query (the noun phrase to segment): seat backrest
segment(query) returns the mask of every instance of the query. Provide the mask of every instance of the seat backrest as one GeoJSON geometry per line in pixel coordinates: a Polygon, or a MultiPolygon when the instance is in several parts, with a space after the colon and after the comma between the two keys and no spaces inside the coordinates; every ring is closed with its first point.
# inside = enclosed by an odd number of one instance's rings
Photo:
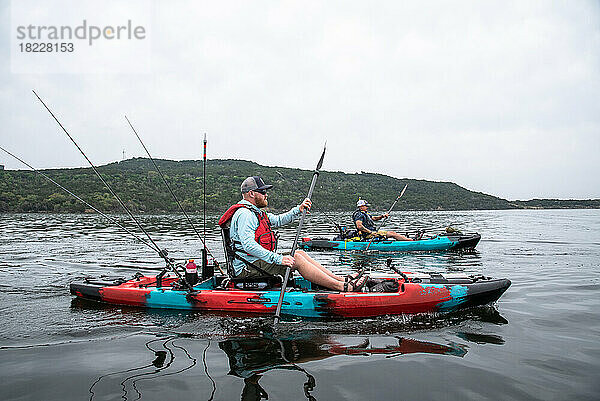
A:
{"type": "Polygon", "coordinates": [[[235,252],[233,249],[232,242],[230,236],[230,231],[229,226],[225,227],[221,227],[221,233],[224,251],[225,257],[227,274],[231,278],[235,277],[233,265],[233,261],[235,257],[235,252]]]}

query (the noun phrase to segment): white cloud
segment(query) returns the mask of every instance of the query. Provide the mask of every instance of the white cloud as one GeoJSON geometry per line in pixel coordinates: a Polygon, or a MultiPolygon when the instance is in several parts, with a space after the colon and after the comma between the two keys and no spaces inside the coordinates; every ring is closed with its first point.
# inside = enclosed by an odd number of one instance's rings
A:
{"type": "MultiPolygon", "coordinates": [[[[1,64],[0,114],[3,122],[1,143],[34,164],[42,167],[85,165],[29,91],[35,87],[99,164],[119,159],[123,148],[129,156],[144,155],[122,116],[127,113],[156,158],[200,159],[202,134],[208,132],[209,157],[248,159],[270,165],[313,168],[325,139],[329,140],[325,169],[349,171],[374,171],[400,177],[453,181],[468,188],[508,198],[557,197],[600,197],[600,177],[589,172],[600,163],[600,32],[598,3],[485,2],[378,3],[350,2],[184,2],[154,3],[154,18],[151,25],[153,74],[11,75],[6,59],[1,64]]],[[[8,30],[2,27],[2,47],[8,46],[8,30]]],[[[20,166],[0,156],[0,162],[11,169],[20,166]]],[[[83,7],[92,12],[98,3],[84,3],[83,7]]],[[[3,9],[4,22],[11,15],[3,9]]]]}

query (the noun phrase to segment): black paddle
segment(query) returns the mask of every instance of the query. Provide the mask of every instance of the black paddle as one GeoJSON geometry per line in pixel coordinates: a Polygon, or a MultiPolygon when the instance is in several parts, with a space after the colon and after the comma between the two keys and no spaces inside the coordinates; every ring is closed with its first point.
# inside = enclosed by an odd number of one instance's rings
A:
{"type": "MultiPolygon", "coordinates": [[[[278,323],[280,319],[281,308],[288,280],[290,275],[291,269],[288,265],[286,271],[279,298],[274,319],[274,324],[278,323]]],[[[315,170],[313,176],[310,188],[307,197],[309,199],[311,198],[320,170],[322,166],[326,149],[325,145],[322,154],[318,162],[315,170]]],[[[297,248],[299,237],[307,211],[305,207],[302,213],[293,244],[290,254],[293,257],[297,248]]]]}
{"type": "MultiPolygon", "coordinates": [[[[407,183],[401,192],[395,200],[390,208],[387,213],[388,214],[390,213],[400,198],[404,195],[405,191],[407,188],[407,183]]],[[[365,250],[368,251],[370,246],[373,241],[373,240],[375,237],[375,235],[374,234],[370,241],[365,250]]],[[[384,225],[382,224],[376,232],[384,225]]]]}

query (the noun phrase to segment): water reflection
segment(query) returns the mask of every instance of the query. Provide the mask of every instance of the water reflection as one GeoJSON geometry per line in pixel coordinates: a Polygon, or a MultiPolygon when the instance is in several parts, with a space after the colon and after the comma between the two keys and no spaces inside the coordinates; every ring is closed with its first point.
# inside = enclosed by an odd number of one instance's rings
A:
{"type": "Polygon", "coordinates": [[[294,370],[304,374],[307,380],[303,384],[303,393],[308,400],[316,400],[311,393],[317,385],[315,377],[299,365],[308,362],[338,356],[355,356],[370,357],[376,355],[384,355],[388,358],[409,354],[418,353],[436,354],[463,357],[467,352],[465,347],[455,344],[444,345],[403,337],[389,337],[384,339],[378,338],[377,345],[373,344],[370,338],[353,338],[357,343],[347,343],[340,338],[324,335],[297,334],[293,336],[284,337],[266,336],[229,338],[219,343],[219,347],[227,354],[230,370],[228,374],[244,379],[244,386],[241,399],[244,401],[268,399],[268,392],[258,383],[262,376],[275,369],[294,370]]]}
{"type": "Polygon", "coordinates": [[[496,335],[475,333],[467,332],[461,332],[456,335],[465,340],[479,344],[487,344],[502,345],[505,343],[504,339],[500,336],[496,335]]]}
{"type": "Polygon", "coordinates": [[[312,372],[301,366],[309,362],[332,358],[377,357],[394,358],[409,354],[431,354],[461,357],[466,355],[467,349],[464,345],[453,343],[442,344],[401,336],[338,336],[316,333],[301,332],[287,335],[259,334],[239,335],[225,338],[217,343],[218,349],[225,353],[229,372],[217,368],[209,369],[207,359],[215,360],[214,340],[195,337],[191,335],[158,335],[144,343],[145,361],[132,367],[106,373],[97,377],[89,387],[90,401],[118,397],[124,400],[143,399],[144,392],[143,381],[152,381],[146,386],[160,392],[165,390],[155,381],[170,376],[179,376],[178,381],[186,381],[201,375],[208,379],[198,394],[198,398],[213,400],[217,391],[226,393],[232,390],[228,384],[227,376],[237,377],[243,381],[241,396],[242,401],[269,399],[269,390],[260,383],[261,379],[276,370],[281,371],[296,372],[303,377],[301,390],[307,400],[313,401],[317,399],[313,393],[319,384],[326,389],[337,383],[327,383],[327,376],[321,375],[319,370],[312,372]],[[213,355],[206,356],[211,350],[213,355]],[[191,372],[198,369],[202,371],[191,372]]]}
{"type": "MultiPolygon", "coordinates": [[[[598,399],[597,372],[600,362],[597,344],[600,324],[598,304],[600,217],[598,210],[514,210],[455,212],[393,212],[390,230],[421,221],[446,224],[458,217],[469,222],[461,230],[481,232],[483,238],[476,254],[398,254],[393,256],[394,264],[408,270],[448,271],[454,269],[513,279],[513,287],[499,302],[503,317],[492,306],[448,315],[393,316],[337,322],[285,322],[285,331],[319,331],[357,352],[367,336],[371,347],[378,341],[398,346],[391,336],[409,337],[448,346],[451,341],[468,348],[465,358],[440,355],[415,354],[385,358],[394,354],[338,355],[317,362],[295,362],[314,375],[316,386],[311,394],[320,399],[395,399],[401,393],[403,399],[496,399],[500,393],[507,399],[553,399],[559,393],[563,399],[598,399]],[[390,382],[400,376],[405,382],[390,382]]],[[[120,400],[123,390],[120,383],[129,375],[164,369],[151,380],[135,382],[144,399],[210,399],[214,386],[206,372],[215,380],[215,400],[239,400],[245,380],[228,374],[228,357],[218,346],[218,342],[247,331],[245,327],[270,326],[273,319],[223,317],[184,311],[154,311],[73,301],[67,289],[70,282],[85,276],[118,275],[129,277],[142,268],[162,268],[163,262],[144,247],[99,217],[90,215],[0,214],[0,294],[4,319],[0,331],[1,340],[0,389],[4,399],[82,400],[91,396],[87,389],[102,375],[134,368],[139,370],[104,377],[93,388],[95,400],[120,400]],[[172,334],[149,338],[139,330],[173,331],[193,333],[192,339],[178,335],[168,345],[176,359],[166,368],[171,353],[162,346],[172,334]],[[169,376],[163,381],[160,376],[194,364],[178,346],[182,346],[197,363],[184,372],[169,376]],[[158,338],[149,351],[143,343],[158,338]]],[[[141,216],[142,224],[148,223],[150,234],[179,260],[199,253],[201,245],[181,215],[141,216]]],[[[298,371],[270,370],[258,382],[272,399],[304,399],[302,392],[306,376],[298,371]],[[293,398],[280,395],[287,389],[295,390],[293,398]]],[[[336,252],[310,254],[333,269],[350,269],[353,263],[368,263],[375,270],[386,271],[386,255],[359,256],[336,252]]],[[[222,247],[214,215],[207,225],[209,246],[222,261],[222,247]]],[[[307,224],[302,236],[331,235],[335,230],[316,218],[307,224]]],[[[293,227],[283,227],[281,250],[289,249],[295,233],[293,227]]],[[[129,400],[138,397],[131,385],[131,380],[125,382],[129,400]]],[[[191,216],[196,224],[202,216],[191,216]]]]}
{"type": "MultiPolygon", "coordinates": [[[[177,336],[170,336],[166,337],[161,337],[145,342],[145,347],[152,355],[148,363],[131,368],[105,374],[98,377],[91,385],[89,389],[90,399],[92,401],[97,397],[102,400],[107,396],[99,389],[104,382],[110,383],[107,386],[114,385],[119,379],[118,386],[121,390],[120,398],[124,400],[137,400],[142,399],[142,391],[140,387],[140,382],[164,378],[168,376],[175,376],[192,369],[197,366],[197,358],[193,357],[187,349],[175,341],[181,337],[177,336]],[[186,357],[181,368],[172,368],[176,359],[176,348],[186,357]]],[[[216,384],[213,379],[209,376],[212,383],[212,391],[210,399],[212,399],[216,390],[216,384]]],[[[211,345],[209,340],[203,354],[203,360],[205,363],[206,355],[206,350],[211,345]]]]}

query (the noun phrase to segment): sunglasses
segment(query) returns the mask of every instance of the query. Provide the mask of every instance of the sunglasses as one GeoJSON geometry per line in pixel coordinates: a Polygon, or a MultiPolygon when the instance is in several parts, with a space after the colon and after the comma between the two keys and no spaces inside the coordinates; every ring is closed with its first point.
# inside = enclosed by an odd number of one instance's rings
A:
{"type": "Polygon", "coordinates": [[[266,196],[267,194],[267,190],[262,189],[264,190],[255,189],[257,190],[253,190],[253,191],[261,194],[266,196]]]}

